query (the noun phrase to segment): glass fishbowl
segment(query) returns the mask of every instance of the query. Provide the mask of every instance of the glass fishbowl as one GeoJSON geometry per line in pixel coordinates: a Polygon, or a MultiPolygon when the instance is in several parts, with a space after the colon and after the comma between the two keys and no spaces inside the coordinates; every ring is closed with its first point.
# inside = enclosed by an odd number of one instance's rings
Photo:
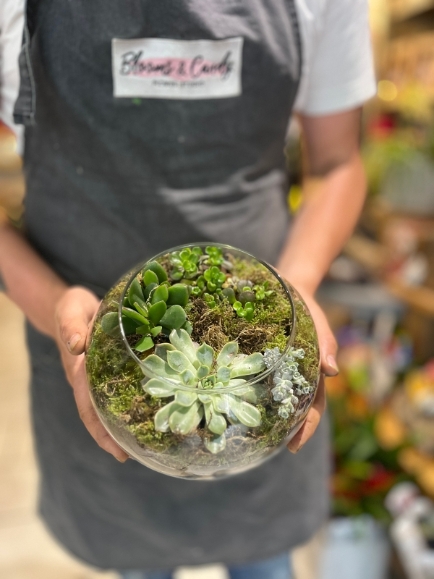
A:
{"type": "Polygon", "coordinates": [[[314,399],[320,375],[320,360],[317,336],[310,313],[297,291],[270,266],[245,252],[227,245],[199,243],[177,247],[159,254],[127,273],[105,296],[95,318],[86,355],[86,368],[92,402],[102,423],[119,446],[132,458],[152,469],[171,476],[189,479],[214,479],[238,473],[256,466],[279,451],[300,428],[314,399]]]}

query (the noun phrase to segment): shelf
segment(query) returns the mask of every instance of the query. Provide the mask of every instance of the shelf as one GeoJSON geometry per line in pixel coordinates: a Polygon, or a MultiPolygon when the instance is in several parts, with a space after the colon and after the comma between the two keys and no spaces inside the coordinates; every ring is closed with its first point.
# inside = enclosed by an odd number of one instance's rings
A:
{"type": "Polygon", "coordinates": [[[434,0],[389,0],[391,18],[393,23],[400,23],[406,20],[417,17],[434,8],[434,0]]]}
{"type": "Polygon", "coordinates": [[[434,317],[434,290],[430,288],[421,286],[416,287],[406,286],[397,282],[388,282],[386,285],[387,290],[395,297],[401,300],[416,310],[431,317],[434,317]]]}

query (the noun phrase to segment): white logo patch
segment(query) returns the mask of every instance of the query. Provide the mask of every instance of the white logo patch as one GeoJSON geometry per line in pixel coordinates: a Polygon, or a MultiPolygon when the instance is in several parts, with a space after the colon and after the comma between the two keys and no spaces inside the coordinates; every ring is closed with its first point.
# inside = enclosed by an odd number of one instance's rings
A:
{"type": "Polygon", "coordinates": [[[174,99],[212,99],[238,96],[242,93],[241,80],[243,38],[238,37],[224,40],[197,40],[191,41],[164,39],[134,39],[128,40],[112,39],[112,59],[114,90],[114,97],[136,97],[174,99]]]}

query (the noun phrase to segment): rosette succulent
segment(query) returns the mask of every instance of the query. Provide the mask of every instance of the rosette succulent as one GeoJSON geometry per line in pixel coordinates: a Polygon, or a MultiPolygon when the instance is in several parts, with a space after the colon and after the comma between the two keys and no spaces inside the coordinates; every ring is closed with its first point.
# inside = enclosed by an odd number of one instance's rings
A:
{"type": "Polygon", "coordinates": [[[172,280],[191,279],[197,277],[199,270],[199,259],[204,255],[200,247],[194,247],[192,248],[185,248],[180,251],[175,251],[170,254],[170,264],[171,268],[170,272],[170,276],[172,280]]]}
{"type": "Polygon", "coordinates": [[[258,427],[261,422],[260,412],[254,405],[257,401],[257,392],[255,387],[247,383],[247,379],[263,371],[266,367],[262,354],[258,352],[250,355],[239,354],[237,342],[228,342],[217,355],[213,348],[204,343],[200,346],[196,345],[184,329],[171,331],[169,338],[170,343],[156,345],[155,353],[147,357],[142,363],[142,369],[146,377],[142,383],[144,390],[149,394],[158,398],[171,398],[170,402],[159,409],[154,418],[155,429],[160,432],[171,431],[175,434],[186,435],[196,430],[203,421],[205,431],[204,444],[209,451],[215,454],[222,451],[226,445],[225,432],[229,424],[242,424],[248,427],[258,427]]]}

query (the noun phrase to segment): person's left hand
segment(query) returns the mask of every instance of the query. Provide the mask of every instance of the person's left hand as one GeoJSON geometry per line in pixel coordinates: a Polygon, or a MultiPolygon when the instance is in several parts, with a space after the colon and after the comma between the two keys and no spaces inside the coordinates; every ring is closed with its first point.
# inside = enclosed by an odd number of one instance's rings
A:
{"type": "Polygon", "coordinates": [[[297,453],[312,436],[314,433],[326,408],[325,381],[325,376],[335,376],[339,372],[336,361],[337,343],[326,317],[323,311],[313,296],[296,287],[305,302],[312,316],[317,331],[320,351],[321,363],[321,375],[313,404],[309,410],[305,420],[300,429],[287,445],[289,450],[293,453],[297,453]]]}

